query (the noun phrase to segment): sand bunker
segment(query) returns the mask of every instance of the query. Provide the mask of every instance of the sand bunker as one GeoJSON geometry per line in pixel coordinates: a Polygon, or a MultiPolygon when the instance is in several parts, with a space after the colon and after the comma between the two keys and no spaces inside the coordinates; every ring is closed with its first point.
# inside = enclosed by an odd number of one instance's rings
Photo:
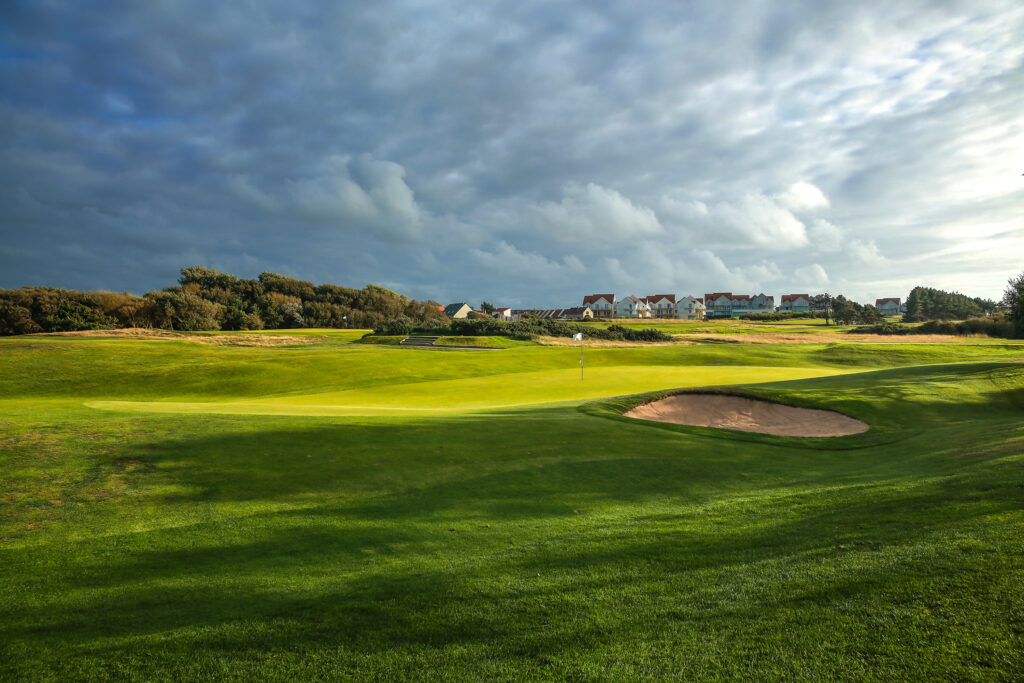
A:
{"type": "Polygon", "coordinates": [[[680,394],[639,406],[626,413],[626,417],[662,422],[787,436],[808,437],[831,437],[862,433],[871,428],[866,423],[833,411],[799,408],[735,396],[708,394],[680,394]]]}

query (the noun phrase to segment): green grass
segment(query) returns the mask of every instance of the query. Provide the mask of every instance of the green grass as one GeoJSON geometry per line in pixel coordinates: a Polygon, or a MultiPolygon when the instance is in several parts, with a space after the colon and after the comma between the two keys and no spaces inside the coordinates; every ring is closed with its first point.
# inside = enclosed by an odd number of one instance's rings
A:
{"type": "Polygon", "coordinates": [[[0,340],[0,680],[480,679],[1020,680],[1024,670],[1024,344],[903,344],[709,345],[586,349],[585,381],[579,381],[578,349],[514,344],[500,351],[431,351],[349,343],[361,335],[347,331],[284,347],[209,346],[188,341],[31,337],[0,340]],[[640,422],[620,416],[637,393],[711,384],[788,403],[836,409],[869,422],[869,433],[834,439],[795,439],[640,422]]]}
{"type": "Polygon", "coordinates": [[[464,346],[494,348],[512,348],[532,345],[536,342],[521,340],[517,340],[502,336],[443,336],[436,341],[434,345],[441,346],[464,346]]]}

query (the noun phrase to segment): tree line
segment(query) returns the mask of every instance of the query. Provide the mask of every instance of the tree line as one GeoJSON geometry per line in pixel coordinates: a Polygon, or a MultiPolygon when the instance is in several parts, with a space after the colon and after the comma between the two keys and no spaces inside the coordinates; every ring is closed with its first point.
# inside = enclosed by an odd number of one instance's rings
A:
{"type": "Polygon", "coordinates": [[[14,290],[0,289],[0,335],[139,327],[184,331],[286,329],[304,327],[333,328],[375,328],[397,319],[411,320],[425,327],[445,325],[449,322],[434,301],[417,301],[382,287],[370,284],[360,290],[329,284],[318,285],[271,272],[263,272],[255,279],[244,279],[203,266],[193,266],[181,269],[177,285],[140,295],[100,291],[86,292],[48,287],[24,287],[14,290]]]}
{"type": "Polygon", "coordinates": [[[911,291],[906,303],[906,313],[903,319],[907,322],[922,322],[932,320],[963,320],[991,315],[997,311],[997,303],[987,299],[969,297],[956,292],[948,292],[932,288],[918,286],[911,291]]]}

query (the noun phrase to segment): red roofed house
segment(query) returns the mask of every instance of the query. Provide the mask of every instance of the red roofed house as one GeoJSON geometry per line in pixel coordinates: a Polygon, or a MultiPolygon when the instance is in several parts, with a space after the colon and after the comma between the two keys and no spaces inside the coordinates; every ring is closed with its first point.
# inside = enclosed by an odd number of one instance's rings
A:
{"type": "Polygon", "coordinates": [[[613,294],[593,294],[583,297],[582,307],[589,307],[593,313],[594,317],[601,318],[608,318],[612,317],[615,307],[615,298],[613,294]]]}
{"type": "Polygon", "coordinates": [[[697,319],[703,318],[704,312],[704,305],[701,299],[690,296],[679,296],[672,294],[647,295],[643,300],[649,306],[651,317],[658,318],[697,319]]]}
{"type": "Polygon", "coordinates": [[[691,296],[686,296],[678,299],[677,304],[678,317],[686,319],[703,319],[705,314],[705,306],[702,299],[691,296]]]}
{"type": "Polygon", "coordinates": [[[502,308],[495,308],[492,313],[492,317],[496,318],[500,320],[508,322],[513,320],[512,309],[507,307],[502,308]]]}
{"type": "Polygon", "coordinates": [[[795,312],[806,312],[810,310],[811,297],[807,294],[788,294],[781,297],[780,311],[795,312]]]}
{"type": "Polygon", "coordinates": [[[645,300],[634,295],[630,295],[620,300],[615,303],[615,317],[638,318],[650,318],[651,314],[650,307],[645,300]]]}
{"type": "Polygon", "coordinates": [[[760,313],[769,312],[774,312],[775,305],[773,296],[766,295],[762,293],[758,293],[760,294],[750,297],[750,312],[760,313]]]}
{"type": "Polygon", "coordinates": [[[876,299],[875,308],[884,316],[892,316],[902,314],[903,310],[900,298],[883,298],[879,299],[876,299]]]}
{"type": "Polygon", "coordinates": [[[762,293],[754,296],[749,295],[733,294],[729,292],[707,293],[704,300],[708,315],[715,317],[737,317],[746,313],[759,312],[770,312],[774,310],[774,297],[762,293]]]}
{"type": "Polygon", "coordinates": [[[675,294],[660,294],[658,295],[651,295],[644,298],[650,309],[651,316],[655,318],[678,318],[677,302],[675,294]]]}
{"type": "Polygon", "coordinates": [[[706,293],[704,297],[704,301],[706,309],[706,315],[712,317],[730,317],[732,313],[732,303],[733,295],[729,292],[719,292],[715,293],[706,293]]]}

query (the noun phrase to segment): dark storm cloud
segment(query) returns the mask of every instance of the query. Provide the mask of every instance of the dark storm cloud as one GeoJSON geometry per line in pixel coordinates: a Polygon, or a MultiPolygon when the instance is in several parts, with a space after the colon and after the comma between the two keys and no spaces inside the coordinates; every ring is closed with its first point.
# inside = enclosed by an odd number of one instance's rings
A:
{"type": "Polygon", "coordinates": [[[566,305],[590,290],[666,291],[831,289],[862,298],[900,294],[919,281],[993,297],[1024,251],[1021,215],[1024,136],[1024,12],[1011,2],[931,3],[639,4],[520,3],[511,8],[489,3],[257,4],[8,2],[0,12],[0,286],[39,284],[141,290],[169,284],[180,265],[203,263],[250,277],[265,269],[341,284],[384,283],[420,297],[487,299],[516,304],[566,305]]]}

